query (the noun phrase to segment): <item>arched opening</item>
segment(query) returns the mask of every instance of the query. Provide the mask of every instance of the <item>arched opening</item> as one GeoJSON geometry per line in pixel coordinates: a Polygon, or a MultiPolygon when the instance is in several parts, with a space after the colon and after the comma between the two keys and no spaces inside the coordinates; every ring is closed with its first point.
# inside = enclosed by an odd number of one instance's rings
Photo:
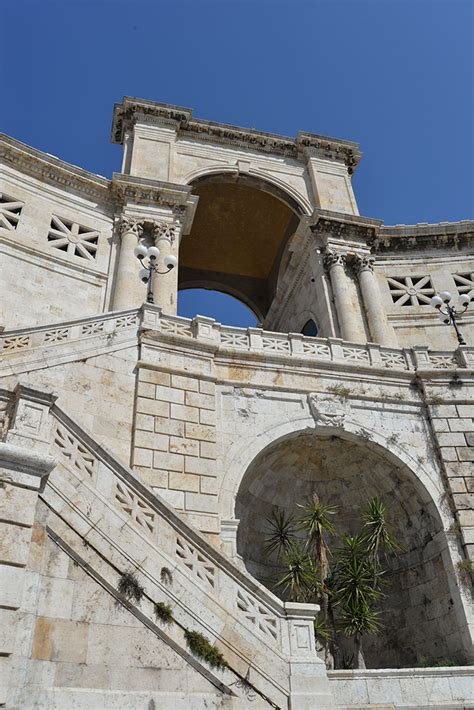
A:
{"type": "MultiPolygon", "coordinates": [[[[270,555],[264,551],[265,539],[269,532],[268,518],[276,507],[290,514],[298,514],[297,505],[317,493],[322,502],[338,506],[337,526],[340,533],[355,534],[360,527],[360,514],[370,498],[379,495],[387,505],[389,523],[403,549],[398,556],[390,555],[387,560],[386,589],[381,608],[384,627],[378,636],[364,636],[363,649],[365,662],[368,668],[406,667],[439,663],[445,659],[461,662],[465,660],[461,639],[442,555],[441,522],[437,511],[421,484],[409,469],[382,448],[360,440],[350,440],[336,436],[321,436],[306,431],[272,444],[259,454],[248,468],[241,482],[236,500],[235,515],[240,521],[236,546],[249,572],[267,587],[279,595],[274,583],[282,576],[284,568],[274,553],[270,555]]],[[[333,550],[342,543],[333,537],[330,542],[333,550]]]]}
{"type": "Polygon", "coordinates": [[[236,297],[220,291],[200,288],[181,289],[178,294],[178,315],[189,318],[192,318],[198,314],[210,317],[223,324],[239,327],[251,327],[256,325],[258,321],[257,316],[249,307],[236,297]]]}
{"type": "Polygon", "coordinates": [[[246,175],[219,174],[204,176],[192,182],[193,193],[200,197],[190,234],[184,237],[180,246],[179,263],[179,288],[203,288],[219,290],[238,297],[256,313],[259,320],[263,320],[272,301],[275,292],[281,258],[288,241],[295,232],[303,211],[301,206],[287,193],[269,182],[246,175]]]}
{"type": "Polygon", "coordinates": [[[306,336],[315,337],[318,335],[318,328],[316,323],[313,319],[309,319],[302,328],[301,333],[306,336]]]}

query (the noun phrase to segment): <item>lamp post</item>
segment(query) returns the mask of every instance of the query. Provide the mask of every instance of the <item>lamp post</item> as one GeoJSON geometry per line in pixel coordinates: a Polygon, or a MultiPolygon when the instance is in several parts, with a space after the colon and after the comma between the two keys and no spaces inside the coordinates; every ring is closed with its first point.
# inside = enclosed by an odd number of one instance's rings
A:
{"type": "Polygon", "coordinates": [[[462,294],[459,299],[461,309],[457,310],[451,303],[452,298],[451,293],[447,291],[444,291],[435,295],[431,300],[431,305],[435,308],[442,314],[444,323],[448,325],[453,325],[458,341],[460,345],[467,345],[462,334],[458,327],[457,320],[467,309],[472,298],[467,294],[462,294]]]}
{"type": "Polygon", "coordinates": [[[154,303],[152,277],[153,273],[164,275],[170,272],[177,264],[177,258],[173,255],[167,255],[164,259],[164,264],[167,271],[160,271],[157,266],[157,260],[160,255],[160,250],[155,246],[146,247],[142,242],[134,248],[134,253],[142,266],[138,275],[141,281],[147,285],[147,303],[154,303]],[[148,258],[148,264],[144,261],[148,258]]]}

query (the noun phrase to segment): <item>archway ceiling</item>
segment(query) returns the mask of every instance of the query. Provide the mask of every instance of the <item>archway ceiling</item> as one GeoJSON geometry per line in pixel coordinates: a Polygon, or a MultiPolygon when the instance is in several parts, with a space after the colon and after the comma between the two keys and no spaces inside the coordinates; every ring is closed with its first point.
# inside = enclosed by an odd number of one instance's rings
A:
{"type": "Polygon", "coordinates": [[[284,203],[269,193],[241,184],[223,183],[198,184],[193,192],[200,197],[191,233],[184,238],[180,248],[180,265],[187,271],[205,272],[234,275],[252,279],[267,280],[272,272],[273,265],[280,255],[283,242],[287,239],[291,221],[294,216],[293,211],[284,203]]]}

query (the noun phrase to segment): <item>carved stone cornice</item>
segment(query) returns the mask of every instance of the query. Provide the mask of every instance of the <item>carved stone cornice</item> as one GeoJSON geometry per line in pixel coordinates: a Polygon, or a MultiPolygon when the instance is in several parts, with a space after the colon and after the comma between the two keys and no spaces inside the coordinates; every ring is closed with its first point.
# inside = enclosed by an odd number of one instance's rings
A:
{"type": "Polygon", "coordinates": [[[197,201],[196,197],[191,194],[191,186],[184,186],[173,183],[169,183],[143,178],[136,177],[121,173],[114,173],[112,178],[111,187],[114,195],[119,203],[131,202],[138,204],[150,204],[175,209],[192,204],[197,201]]]}
{"type": "Polygon", "coordinates": [[[318,156],[341,161],[347,165],[349,172],[353,172],[361,157],[357,143],[322,136],[302,131],[294,138],[279,135],[201,119],[193,118],[191,109],[128,97],[124,97],[122,104],[115,104],[112,128],[112,142],[123,143],[125,133],[138,121],[149,123],[173,125],[179,135],[189,138],[204,139],[220,144],[226,144],[267,153],[272,153],[297,158],[306,150],[314,150],[318,156]]]}
{"type": "Polygon", "coordinates": [[[66,190],[75,192],[103,203],[113,203],[113,198],[110,192],[110,180],[72,165],[22,143],[4,134],[0,134],[0,162],[11,167],[40,181],[66,190]]]}
{"type": "Polygon", "coordinates": [[[374,241],[373,248],[374,252],[382,254],[398,253],[418,251],[437,250],[453,252],[451,250],[470,249],[474,248],[474,221],[470,220],[450,223],[426,224],[386,226],[382,227],[378,236],[374,241]]]}
{"type": "Polygon", "coordinates": [[[319,237],[322,245],[330,249],[334,245],[344,246],[346,250],[353,250],[364,249],[368,252],[374,242],[382,223],[378,220],[317,209],[311,218],[310,229],[315,237],[319,237]]]}

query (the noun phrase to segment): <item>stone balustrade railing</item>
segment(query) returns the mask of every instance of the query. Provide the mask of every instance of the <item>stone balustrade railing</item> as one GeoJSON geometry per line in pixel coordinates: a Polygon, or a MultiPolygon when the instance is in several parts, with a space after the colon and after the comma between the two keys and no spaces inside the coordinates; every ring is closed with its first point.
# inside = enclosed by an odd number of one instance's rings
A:
{"type": "Polygon", "coordinates": [[[423,346],[402,349],[384,347],[374,343],[358,344],[335,338],[322,338],[305,336],[301,334],[265,331],[260,328],[241,328],[224,326],[210,318],[200,316],[190,319],[174,316],[162,315],[158,307],[146,305],[142,311],[142,329],[156,331],[166,336],[191,339],[213,346],[217,349],[252,353],[266,354],[270,357],[286,357],[321,361],[399,370],[467,368],[474,367],[474,347],[462,346],[454,351],[435,351],[423,346]]]}
{"type": "Polygon", "coordinates": [[[190,319],[174,316],[163,316],[160,309],[152,305],[144,305],[141,309],[101,314],[97,316],[33,328],[9,330],[0,334],[0,357],[5,358],[39,347],[48,347],[95,337],[104,337],[111,343],[119,331],[140,326],[143,331],[156,331],[165,336],[181,339],[192,339],[217,349],[258,354],[266,354],[270,357],[310,360],[405,371],[413,371],[417,369],[431,369],[436,370],[474,367],[474,346],[461,346],[453,351],[434,351],[423,345],[410,348],[389,348],[372,343],[358,344],[335,338],[325,338],[311,337],[296,333],[282,333],[266,331],[259,328],[241,328],[225,326],[210,318],[200,316],[190,319]]]}

